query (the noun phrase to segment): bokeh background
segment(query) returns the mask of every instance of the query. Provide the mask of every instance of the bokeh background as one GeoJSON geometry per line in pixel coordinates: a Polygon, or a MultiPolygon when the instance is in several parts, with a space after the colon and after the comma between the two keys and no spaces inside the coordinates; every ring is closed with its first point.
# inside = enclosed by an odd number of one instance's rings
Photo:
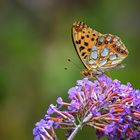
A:
{"type": "MultiPolygon", "coordinates": [[[[135,88],[140,88],[140,7],[140,0],[58,0],[1,0],[0,3],[0,140],[33,140],[32,131],[35,123],[41,119],[45,113],[50,103],[56,103],[56,99],[60,96],[66,99],[68,89],[75,85],[76,80],[83,78],[79,73],[80,70],[66,60],[70,58],[78,65],[83,68],[82,64],[79,59],[72,44],[71,35],[71,28],[73,21],[78,20],[83,21],[93,28],[102,33],[109,33],[118,35],[127,47],[130,53],[128,57],[123,62],[126,66],[126,68],[118,71],[111,71],[112,77],[120,80],[124,83],[131,82],[135,88]],[[68,66],[68,71],[63,69],[68,66]]],[[[75,140],[88,139],[86,140],[95,139],[95,131],[90,128],[84,128],[75,138],[75,140]]],[[[61,140],[65,139],[62,132],[59,132],[59,136],[61,140]]]]}

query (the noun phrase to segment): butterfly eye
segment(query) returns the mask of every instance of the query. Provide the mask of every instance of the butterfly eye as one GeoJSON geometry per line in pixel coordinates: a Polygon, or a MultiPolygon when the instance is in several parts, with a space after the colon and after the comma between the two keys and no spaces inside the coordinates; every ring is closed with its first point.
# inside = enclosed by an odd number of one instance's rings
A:
{"type": "Polygon", "coordinates": [[[96,72],[96,76],[99,76],[101,74],[97,73],[96,72]]]}

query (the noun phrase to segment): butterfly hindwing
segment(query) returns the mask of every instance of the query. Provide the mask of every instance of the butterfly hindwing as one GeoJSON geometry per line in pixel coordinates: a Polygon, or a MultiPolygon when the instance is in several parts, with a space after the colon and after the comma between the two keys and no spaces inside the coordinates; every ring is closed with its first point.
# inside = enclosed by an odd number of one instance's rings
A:
{"type": "Polygon", "coordinates": [[[125,46],[121,41],[119,37],[109,34],[105,34],[100,36],[97,42],[97,46],[100,47],[100,51],[98,55],[98,63],[97,61],[98,68],[103,69],[101,70],[105,71],[109,69],[111,69],[115,67],[122,62],[123,58],[124,60],[126,56],[127,58],[128,52],[125,46]]]}

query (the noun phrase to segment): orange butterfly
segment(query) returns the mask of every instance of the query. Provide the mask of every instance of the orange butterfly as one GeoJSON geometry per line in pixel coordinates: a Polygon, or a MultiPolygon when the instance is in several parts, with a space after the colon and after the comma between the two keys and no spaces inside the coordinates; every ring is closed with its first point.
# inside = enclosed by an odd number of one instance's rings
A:
{"type": "Polygon", "coordinates": [[[86,70],[82,71],[81,74],[85,76],[95,76],[100,75],[109,70],[122,68],[124,67],[121,63],[127,56],[128,55],[128,51],[124,44],[121,42],[120,38],[114,35],[108,34],[102,34],[91,28],[86,25],[85,23],[81,22],[77,21],[79,22],[74,22],[72,28],[72,37],[75,48],[81,60],[86,68],[86,70]]]}

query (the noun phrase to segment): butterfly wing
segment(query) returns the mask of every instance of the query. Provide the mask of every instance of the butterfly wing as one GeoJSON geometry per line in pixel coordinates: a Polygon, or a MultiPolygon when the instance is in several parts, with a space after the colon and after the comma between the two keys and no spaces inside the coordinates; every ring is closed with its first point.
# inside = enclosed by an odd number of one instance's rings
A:
{"type": "MultiPolygon", "coordinates": [[[[106,71],[112,69],[113,69],[119,65],[127,56],[128,55],[128,51],[127,49],[120,39],[120,38],[114,35],[108,34],[104,34],[99,37],[96,45],[99,51],[98,52],[98,56],[97,63],[98,67],[97,68],[102,71],[106,71]]],[[[92,59],[92,54],[91,57],[92,59]]]]}
{"type": "Polygon", "coordinates": [[[83,63],[85,67],[89,70],[90,70],[92,65],[93,65],[93,61],[91,61],[89,60],[92,50],[92,46],[96,46],[95,45],[97,41],[97,40],[101,34],[98,32],[94,30],[93,30],[84,23],[82,22],[77,21],[79,22],[75,22],[73,23],[72,32],[72,37],[75,48],[80,58],[80,59],[83,63]]]}
{"type": "Polygon", "coordinates": [[[75,22],[73,23],[72,32],[72,36],[74,45],[77,52],[79,56],[85,67],[89,70],[96,72],[104,72],[108,70],[116,68],[127,56],[128,55],[128,51],[127,49],[120,39],[120,38],[114,35],[108,34],[102,34],[92,29],[82,22],[75,22]]]}

